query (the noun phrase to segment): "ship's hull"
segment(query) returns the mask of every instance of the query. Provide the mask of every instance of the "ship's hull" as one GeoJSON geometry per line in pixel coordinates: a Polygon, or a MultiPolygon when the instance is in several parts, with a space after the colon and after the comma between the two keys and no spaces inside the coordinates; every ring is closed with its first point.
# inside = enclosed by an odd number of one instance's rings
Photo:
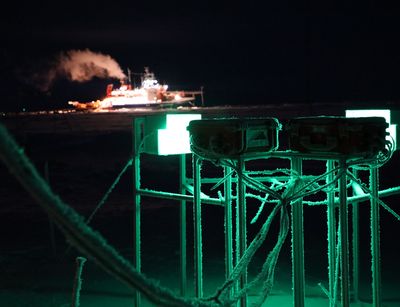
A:
{"type": "Polygon", "coordinates": [[[113,105],[108,108],[111,109],[115,109],[134,108],[138,108],[142,107],[151,108],[172,108],[185,105],[192,105],[193,99],[179,99],[181,100],[176,100],[157,102],[149,102],[137,103],[117,104],[111,104],[113,105]]]}

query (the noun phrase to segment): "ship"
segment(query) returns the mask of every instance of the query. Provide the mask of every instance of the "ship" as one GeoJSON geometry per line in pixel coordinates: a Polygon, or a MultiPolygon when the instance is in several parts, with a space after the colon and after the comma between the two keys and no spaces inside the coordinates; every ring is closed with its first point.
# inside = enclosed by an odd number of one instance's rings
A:
{"type": "Polygon", "coordinates": [[[118,88],[114,88],[114,84],[109,84],[108,83],[104,99],[87,102],[69,101],[68,104],[71,105],[78,110],[106,110],[122,108],[143,107],[175,107],[185,105],[194,105],[197,96],[201,95],[201,104],[204,105],[203,96],[203,90],[197,91],[171,91],[168,89],[168,85],[159,83],[153,72],[150,72],[149,68],[145,66],[144,73],[140,73],[140,86],[136,87],[132,85],[132,72],[128,69],[127,78],[120,80],[120,85],[118,88]]]}

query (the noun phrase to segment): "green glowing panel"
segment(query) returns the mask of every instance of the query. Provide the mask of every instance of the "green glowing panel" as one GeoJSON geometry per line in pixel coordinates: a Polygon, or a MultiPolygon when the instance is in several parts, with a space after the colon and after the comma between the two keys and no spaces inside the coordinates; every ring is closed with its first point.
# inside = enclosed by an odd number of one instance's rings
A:
{"type": "Polygon", "coordinates": [[[190,153],[190,146],[189,133],[186,129],[190,121],[195,120],[201,119],[201,114],[166,114],[166,129],[158,129],[157,134],[157,155],[164,155],[181,154],[190,153]]]}
{"type": "Polygon", "coordinates": [[[369,117],[383,117],[389,125],[390,126],[386,129],[389,134],[387,137],[387,140],[394,144],[393,145],[393,150],[396,150],[397,138],[397,124],[391,124],[392,118],[391,110],[387,109],[368,109],[366,110],[346,110],[345,116],[348,117],[352,118],[369,117]]]}

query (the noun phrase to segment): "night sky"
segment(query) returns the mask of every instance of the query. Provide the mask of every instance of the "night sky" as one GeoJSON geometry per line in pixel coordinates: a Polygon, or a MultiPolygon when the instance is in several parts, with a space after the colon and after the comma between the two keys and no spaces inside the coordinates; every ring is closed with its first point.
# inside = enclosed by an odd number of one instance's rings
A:
{"type": "Polygon", "coordinates": [[[65,107],[68,100],[89,100],[101,98],[110,80],[97,79],[84,83],[73,82],[60,78],[46,92],[41,92],[32,77],[45,72],[58,53],[70,50],[89,50],[109,55],[117,61],[122,69],[141,73],[146,65],[154,72],[160,81],[169,84],[171,89],[188,89],[197,90],[204,85],[206,105],[250,105],[303,102],[308,103],[331,102],[395,102],[400,100],[400,48],[399,44],[400,16],[392,6],[381,7],[373,1],[348,4],[344,1],[336,1],[338,5],[320,4],[309,1],[294,5],[286,1],[277,1],[262,5],[249,0],[242,4],[206,1],[186,2],[157,1],[135,2],[54,1],[49,3],[27,3],[16,2],[3,12],[1,24],[1,85],[6,97],[1,101],[0,110],[54,108],[65,107]]]}

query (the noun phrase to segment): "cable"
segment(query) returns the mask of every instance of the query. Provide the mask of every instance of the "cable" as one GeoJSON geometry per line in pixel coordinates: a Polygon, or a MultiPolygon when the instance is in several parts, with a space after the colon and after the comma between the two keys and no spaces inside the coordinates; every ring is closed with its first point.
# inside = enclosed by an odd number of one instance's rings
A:
{"type": "Polygon", "coordinates": [[[132,164],[133,160],[133,158],[130,158],[115,180],[111,185],[96,207],[92,212],[88,218],[87,217],[86,223],[89,224],[96,213],[104,204],[115,187],[119,182],[122,176],[126,171],[132,164]]]}

